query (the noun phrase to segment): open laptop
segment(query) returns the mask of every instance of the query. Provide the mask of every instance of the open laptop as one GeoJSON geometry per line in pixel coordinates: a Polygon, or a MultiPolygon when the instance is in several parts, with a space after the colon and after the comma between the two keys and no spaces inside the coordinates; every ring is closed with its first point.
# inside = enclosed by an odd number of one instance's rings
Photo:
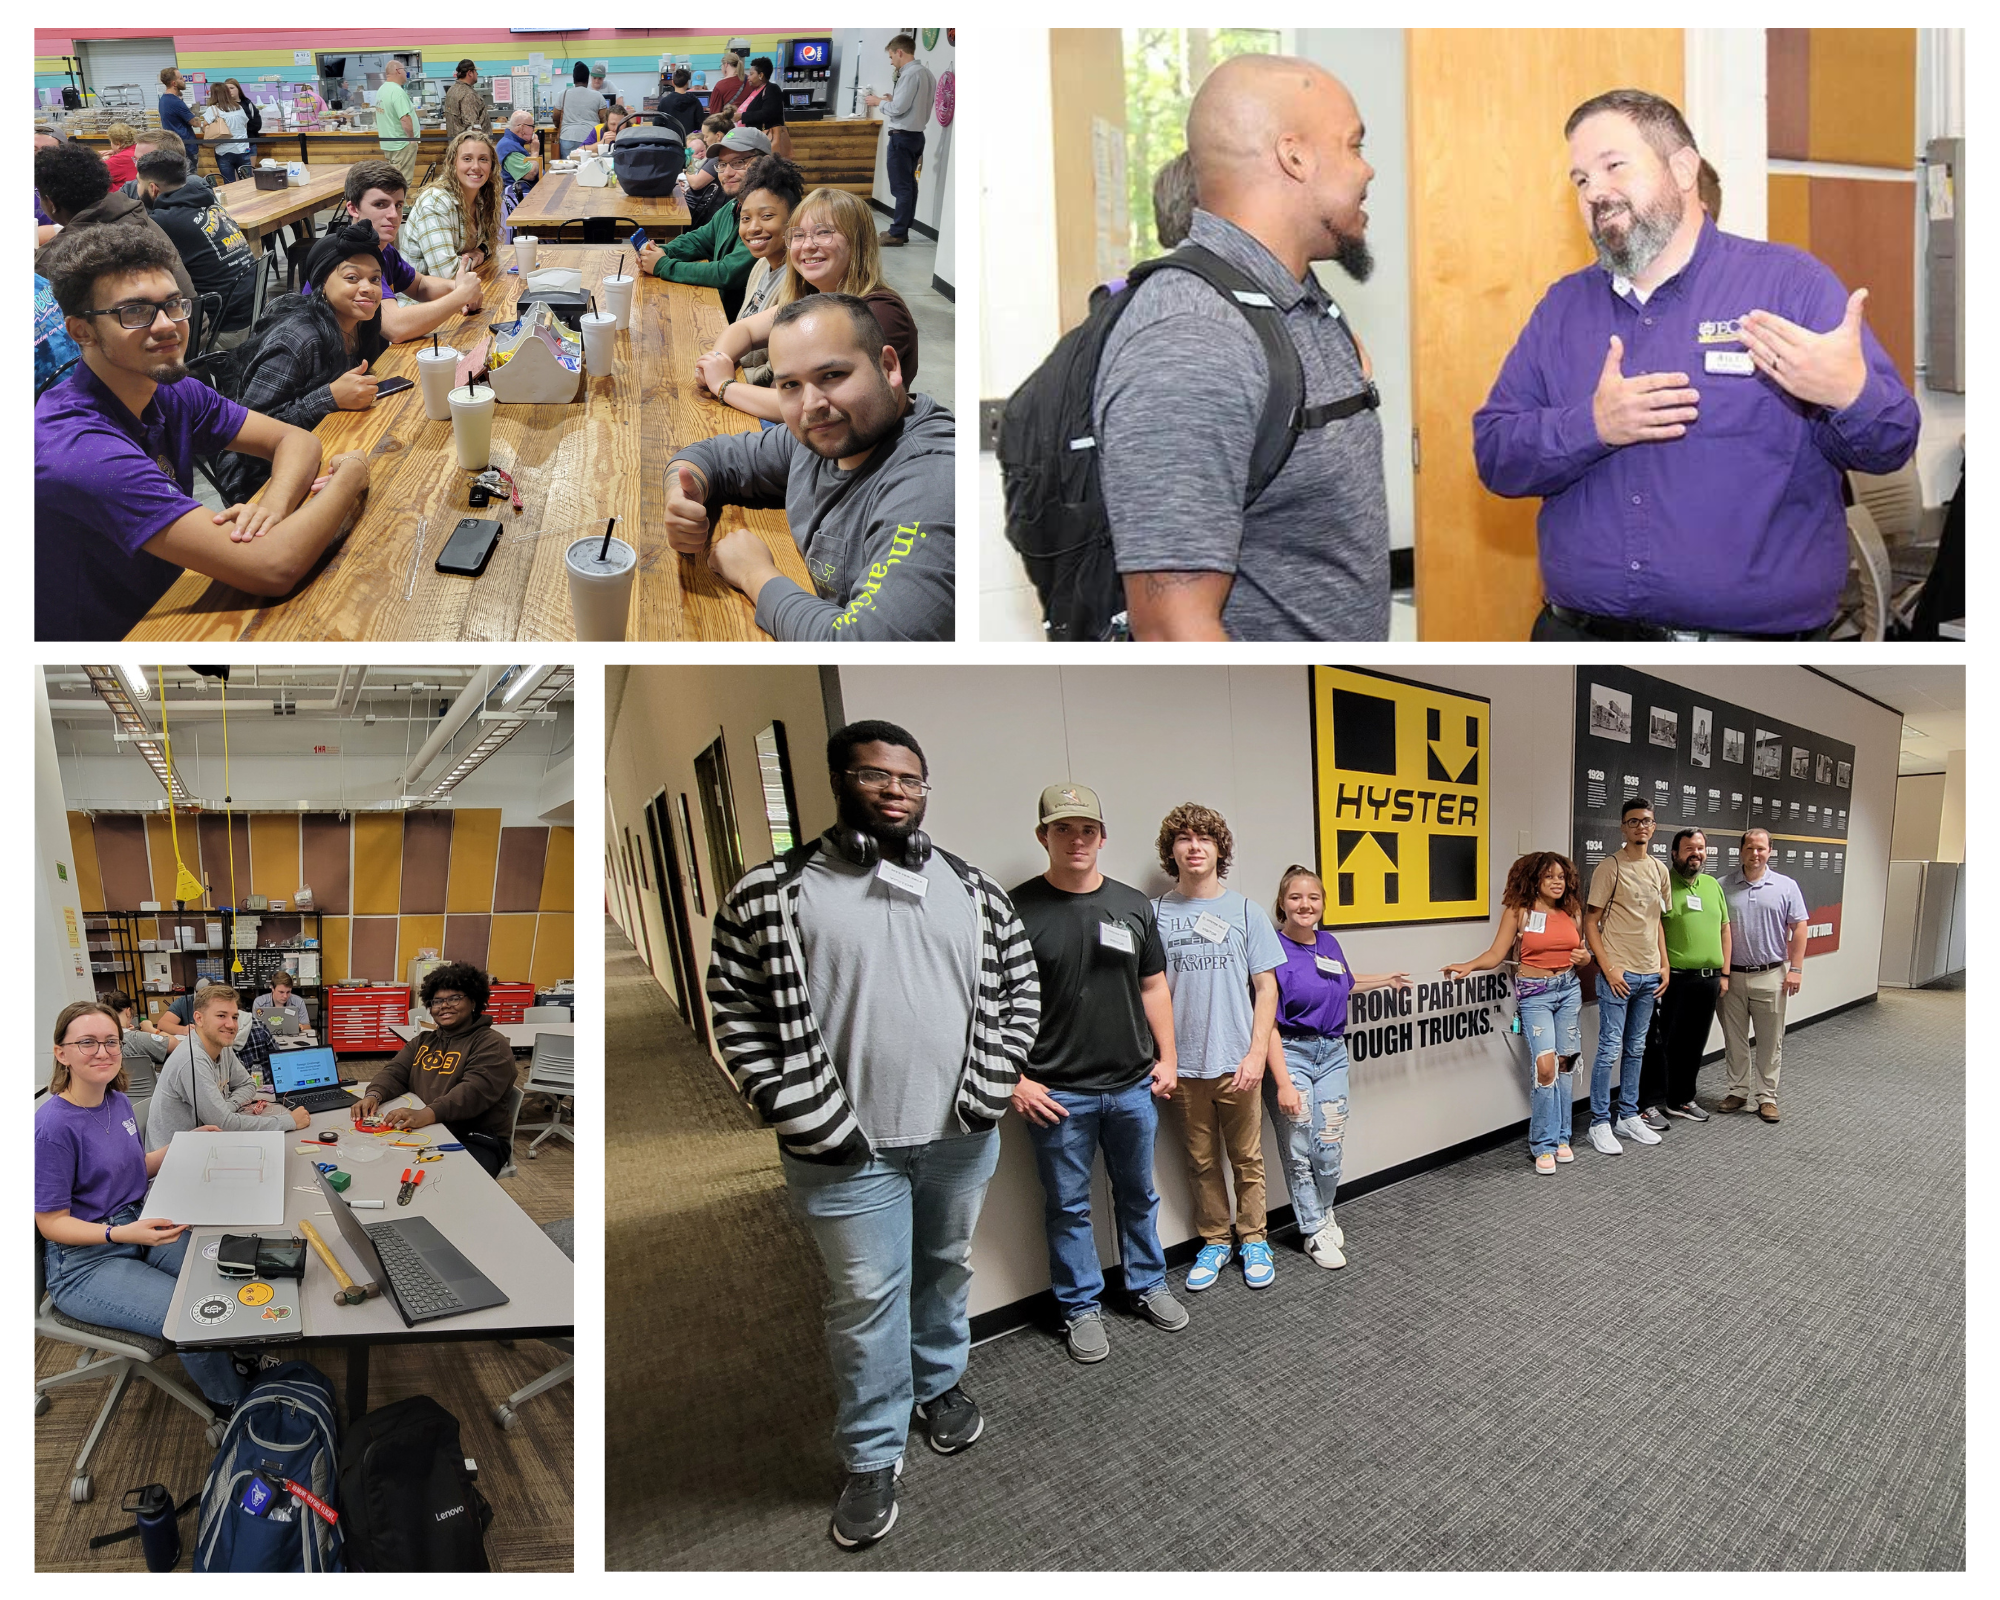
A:
{"type": "Polygon", "coordinates": [[[270,1062],[274,1091],[282,1103],[311,1112],[345,1109],[356,1103],[354,1096],[338,1086],[339,1073],[334,1050],[327,1045],[273,1054],[270,1062]]]}
{"type": "Polygon", "coordinates": [[[455,1248],[428,1219],[419,1215],[365,1226],[328,1182],[324,1173],[315,1173],[319,1187],[345,1241],[358,1257],[364,1277],[373,1277],[409,1327],[510,1302],[508,1297],[455,1248]]]}
{"type": "Polygon", "coordinates": [[[220,1236],[212,1236],[198,1243],[189,1268],[189,1283],[178,1320],[169,1337],[180,1348],[220,1345],[236,1346],[303,1337],[303,1329],[298,1300],[299,1283],[296,1279],[229,1276],[222,1273],[210,1253],[219,1243],[220,1236]]]}
{"type": "Polygon", "coordinates": [[[272,1008],[256,1012],[257,1018],[275,1038],[297,1036],[300,1032],[300,1026],[295,1016],[287,1010],[272,1008]]]}

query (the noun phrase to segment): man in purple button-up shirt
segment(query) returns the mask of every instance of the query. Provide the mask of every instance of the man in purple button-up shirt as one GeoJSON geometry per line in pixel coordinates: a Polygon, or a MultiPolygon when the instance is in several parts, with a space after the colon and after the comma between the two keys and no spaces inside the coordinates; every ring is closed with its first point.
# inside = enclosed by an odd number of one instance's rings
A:
{"type": "Polygon", "coordinates": [[[1480,479],[1505,497],[1539,496],[1540,565],[1548,604],[1533,630],[1537,640],[1816,635],[1832,622],[1849,563],[1840,471],[1893,472],[1915,452],[1919,421],[1916,404],[1861,316],[1866,290],[1848,295],[1828,268],[1799,250],[1724,234],[1708,219],[1695,194],[1701,158],[1677,108],[1644,91],[1616,90],[1586,102],[1568,120],[1572,184],[1599,262],[1556,282],[1539,303],[1473,423],[1480,479]]]}

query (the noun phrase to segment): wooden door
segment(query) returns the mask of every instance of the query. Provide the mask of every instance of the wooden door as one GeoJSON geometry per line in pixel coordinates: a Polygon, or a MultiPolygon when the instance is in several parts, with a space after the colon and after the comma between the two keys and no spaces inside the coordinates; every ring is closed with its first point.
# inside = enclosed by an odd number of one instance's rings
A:
{"type": "Polygon", "coordinates": [[[1507,354],[1548,285],[1593,258],[1569,187],[1563,124],[1578,103],[1614,87],[1642,88],[1682,103],[1685,47],[1681,30],[1412,29],[1407,36],[1414,414],[1420,453],[1415,485],[1415,574],[1419,637],[1428,640],[1525,640],[1541,602],[1535,539],[1536,500],[1502,500],[1482,488],[1473,463],[1471,424],[1507,354]]]}

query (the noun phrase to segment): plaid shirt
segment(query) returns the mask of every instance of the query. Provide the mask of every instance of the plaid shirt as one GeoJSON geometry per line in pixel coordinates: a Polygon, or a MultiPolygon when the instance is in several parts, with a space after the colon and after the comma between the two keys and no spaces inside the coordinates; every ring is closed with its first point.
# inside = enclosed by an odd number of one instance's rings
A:
{"type": "Polygon", "coordinates": [[[273,1081],[270,1065],[273,1048],[272,1037],[261,1022],[253,1019],[245,1035],[236,1042],[235,1051],[239,1061],[261,1085],[268,1087],[273,1081]]]}
{"type": "Polygon", "coordinates": [[[463,233],[462,209],[456,197],[443,187],[431,187],[420,193],[403,220],[398,247],[420,273],[446,278],[456,276],[460,253],[478,247],[478,241],[466,242],[463,233]]]}

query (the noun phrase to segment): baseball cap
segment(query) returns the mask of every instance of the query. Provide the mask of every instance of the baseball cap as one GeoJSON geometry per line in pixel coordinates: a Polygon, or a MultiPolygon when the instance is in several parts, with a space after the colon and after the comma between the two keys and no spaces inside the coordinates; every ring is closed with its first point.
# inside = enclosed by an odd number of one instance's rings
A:
{"type": "Polygon", "coordinates": [[[720,148],[762,155],[772,155],[772,145],[767,135],[760,130],[751,128],[736,128],[720,142],[720,148]]]}
{"type": "Polygon", "coordinates": [[[1086,787],[1071,785],[1052,785],[1043,790],[1040,797],[1038,826],[1064,818],[1081,817],[1096,821],[1101,825],[1104,821],[1097,793],[1086,787]]]}

